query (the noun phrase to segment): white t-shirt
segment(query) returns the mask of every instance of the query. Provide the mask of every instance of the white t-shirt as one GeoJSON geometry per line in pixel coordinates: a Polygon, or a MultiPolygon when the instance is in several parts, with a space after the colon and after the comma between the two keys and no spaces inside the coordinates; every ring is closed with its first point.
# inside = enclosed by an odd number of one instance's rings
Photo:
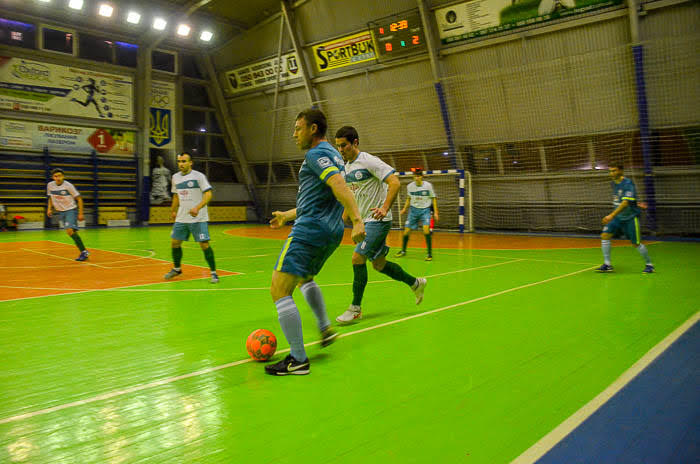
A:
{"type": "Polygon", "coordinates": [[[424,180],[420,186],[416,185],[415,181],[408,184],[407,189],[410,199],[410,204],[412,207],[424,209],[430,207],[432,203],[432,199],[436,197],[432,184],[424,180]]]}
{"type": "Polygon", "coordinates": [[[204,192],[211,190],[212,188],[204,174],[195,170],[191,170],[188,174],[183,176],[179,171],[173,175],[171,192],[178,195],[179,203],[179,207],[176,218],[176,222],[185,223],[207,222],[209,220],[208,215],[208,206],[203,206],[196,217],[192,217],[189,213],[191,209],[199,204],[202,200],[204,192]]]}
{"type": "MultiPolygon", "coordinates": [[[[361,151],[355,160],[345,164],[345,180],[351,190],[354,194],[362,218],[364,218],[364,222],[375,222],[379,220],[372,218],[373,213],[370,209],[381,207],[385,202],[388,190],[388,185],[384,182],[395,170],[390,166],[377,157],[361,151]]],[[[385,222],[390,222],[393,218],[390,210],[382,221],[385,222]]]]}
{"type": "Polygon", "coordinates": [[[47,194],[51,199],[54,208],[58,211],[66,211],[71,210],[77,207],[76,201],[74,199],[81,195],[74,186],[69,182],[64,180],[60,185],[57,185],[55,181],[52,181],[47,184],[47,194]]]}

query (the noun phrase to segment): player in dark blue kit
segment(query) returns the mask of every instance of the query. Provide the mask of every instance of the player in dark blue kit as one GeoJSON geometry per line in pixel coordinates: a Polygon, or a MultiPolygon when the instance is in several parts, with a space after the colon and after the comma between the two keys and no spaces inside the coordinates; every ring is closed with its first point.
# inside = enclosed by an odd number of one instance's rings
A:
{"type": "MultiPolygon", "coordinates": [[[[612,163],[609,168],[609,172],[612,179],[613,199],[614,211],[601,220],[604,226],[601,236],[602,250],[604,258],[604,264],[597,268],[595,272],[610,272],[614,270],[611,264],[611,239],[615,236],[624,234],[637,249],[645,261],[644,273],[653,273],[655,269],[651,261],[646,248],[641,242],[641,236],[639,223],[640,207],[638,206],[636,188],[632,180],[623,176],[623,165],[619,163],[612,163]]],[[[645,206],[642,202],[638,205],[645,206]]]]}
{"type": "Polygon", "coordinates": [[[291,295],[297,285],[315,314],[321,334],[321,346],[325,347],[334,341],[338,334],[331,329],[322,293],[313,278],[319,272],[326,261],[339,245],[343,237],[344,225],[342,217],[344,208],[353,223],[352,238],[356,244],[365,239],[364,224],[353,195],[344,180],[342,155],[325,140],[327,126],[326,117],[320,110],[308,109],[298,115],[295,124],[294,137],[299,148],[307,151],[299,173],[299,186],[296,208],[285,212],[275,211],[270,222],[272,228],[278,228],[290,221],[297,219],[279,256],[273,272],[271,287],[271,295],[277,309],[279,321],[284,334],[290,345],[290,354],[278,363],[267,365],[264,370],[270,375],[301,375],[310,373],[310,365],[304,346],[300,313],[291,295]]]}

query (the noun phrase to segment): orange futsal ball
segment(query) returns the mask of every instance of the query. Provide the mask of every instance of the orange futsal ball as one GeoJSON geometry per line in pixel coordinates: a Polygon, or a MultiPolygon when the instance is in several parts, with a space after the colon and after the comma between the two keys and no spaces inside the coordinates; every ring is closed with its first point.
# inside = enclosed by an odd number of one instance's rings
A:
{"type": "Polygon", "coordinates": [[[246,344],[247,351],[252,358],[257,361],[265,361],[272,357],[276,351],[277,343],[275,335],[267,329],[257,329],[248,336],[246,344]]]}

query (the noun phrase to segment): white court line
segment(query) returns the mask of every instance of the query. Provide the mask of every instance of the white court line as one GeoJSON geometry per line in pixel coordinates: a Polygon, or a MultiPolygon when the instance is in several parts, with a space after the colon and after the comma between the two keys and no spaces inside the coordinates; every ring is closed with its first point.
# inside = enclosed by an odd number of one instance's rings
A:
{"type": "Polygon", "coordinates": [[[700,318],[700,311],[697,312],[650,350],[601,393],[594,398],[511,462],[511,464],[532,464],[538,460],[600,408],[664,352],[674,342],[695,324],[700,318]]]}
{"type": "MultiPolygon", "coordinates": [[[[196,292],[238,291],[269,291],[270,287],[246,287],[224,288],[203,288],[181,289],[157,288],[159,289],[143,288],[132,288],[155,284],[138,284],[129,286],[101,289],[67,288],[49,288],[0,285],[0,288],[25,289],[28,290],[61,290],[74,292],[72,294],[98,291],[111,292],[109,291],[124,292],[196,292]]],[[[522,259],[515,259],[510,261],[481,266],[425,276],[426,278],[430,278],[484,269],[508,264],[520,261],[522,259]]],[[[351,282],[345,282],[341,283],[333,283],[320,285],[321,288],[327,287],[350,286],[354,284],[351,282]]],[[[388,283],[395,282],[392,278],[383,280],[369,281],[368,284],[388,283]]],[[[168,281],[163,283],[171,283],[179,281],[168,281]]],[[[57,295],[45,295],[40,297],[55,296],[57,295]]],[[[39,298],[37,297],[26,297],[29,298],[39,298]]],[[[220,276],[221,278],[230,276],[220,276]]],[[[193,281],[198,279],[189,279],[193,281]]],[[[8,301],[16,301],[14,300],[5,300],[8,301]]],[[[207,277],[202,279],[209,279],[207,277]]]]}
{"type": "MultiPolygon", "coordinates": [[[[22,420],[100,401],[172,383],[181,380],[252,362],[252,358],[247,359],[208,368],[193,372],[127,388],[64,404],[44,409],[21,414],[0,419],[0,425],[22,420]]],[[[414,319],[438,313],[523,289],[539,285],[592,270],[593,266],[587,268],[535,282],[504,290],[480,297],[417,314],[358,330],[342,334],[338,338],[346,337],[393,325],[414,319]]],[[[320,343],[320,340],[304,344],[306,348],[320,343]]],[[[283,353],[290,350],[286,349],[278,352],[283,353]]]]}
{"type": "MultiPolygon", "coordinates": [[[[39,254],[55,258],[71,261],[72,262],[76,260],[74,259],[56,255],[39,251],[35,250],[28,249],[22,248],[23,251],[39,254]]],[[[105,267],[98,264],[83,261],[80,265],[86,265],[103,268],[105,267]]]]}

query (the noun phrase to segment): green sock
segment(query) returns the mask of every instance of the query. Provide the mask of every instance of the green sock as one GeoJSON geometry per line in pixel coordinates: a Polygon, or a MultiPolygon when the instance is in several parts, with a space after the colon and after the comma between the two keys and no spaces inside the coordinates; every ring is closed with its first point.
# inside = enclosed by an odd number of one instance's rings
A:
{"type": "Polygon", "coordinates": [[[416,283],[416,278],[405,272],[398,264],[391,262],[387,261],[384,267],[380,272],[386,275],[395,280],[406,283],[407,285],[412,286],[416,283]]]}
{"type": "Polygon", "coordinates": [[[215,273],[216,269],[214,254],[213,249],[210,247],[206,248],[208,249],[203,250],[204,255],[206,260],[209,265],[211,271],[215,273]]]}
{"type": "Polygon", "coordinates": [[[432,254],[432,234],[428,233],[429,234],[425,234],[425,238],[427,246],[427,254],[431,256],[432,254]]]}
{"type": "Polygon", "coordinates": [[[403,238],[402,251],[405,252],[406,250],[407,244],[409,239],[409,235],[407,234],[403,236],[403,238]]]}
{"type": "Polygon", "coordinates": [[[181,260],[183,255],[183,252],[181,247],[176,247],[178,248],[173,248],[171,249],[174,266],[174,268],[179,269],[181,264],[181,260]]]}
{"type": "Polygon", "coordinates": [[[368,280],[368,276],[366,264],[362,264],[360,265],[353,265],[354,278],[353,283],[353,299],[352,304],[357,306],[361,306],[362,301],[365,288],[368,280]]]}
{"type": "Polygon", "coordinates": [[[77,246],[81,252],[85,250],[85,247],[80,237],[77,232],[75,232],[70,236],[77,246]]]}

